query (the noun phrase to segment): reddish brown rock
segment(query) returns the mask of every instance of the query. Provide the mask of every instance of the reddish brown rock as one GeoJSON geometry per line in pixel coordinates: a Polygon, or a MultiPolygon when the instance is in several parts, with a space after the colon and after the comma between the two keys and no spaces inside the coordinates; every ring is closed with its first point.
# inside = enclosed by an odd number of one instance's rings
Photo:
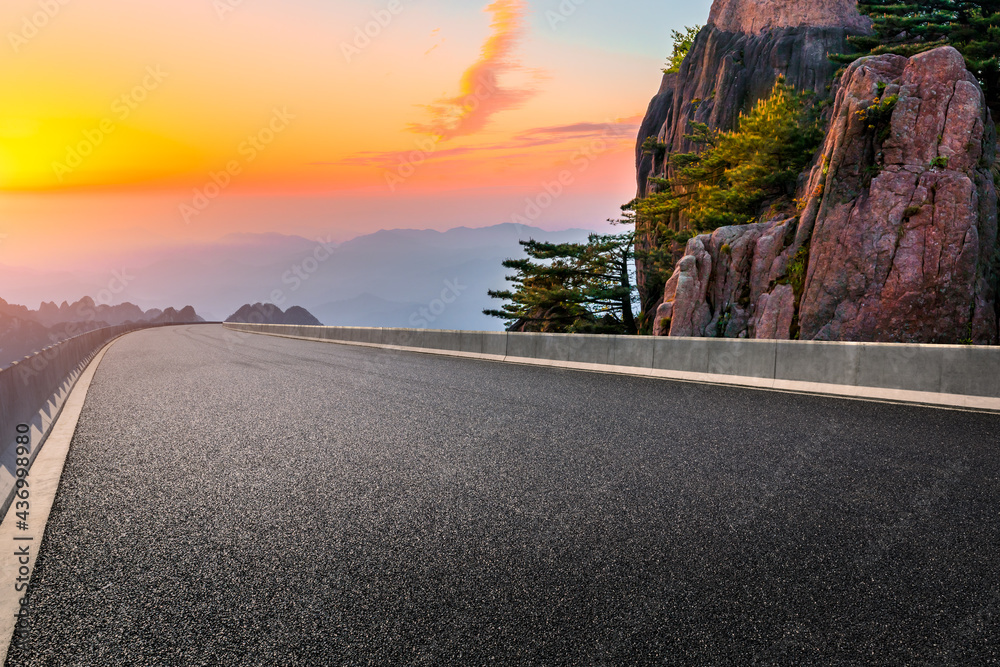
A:
{"type": "MultiPolygon", "coordinates": [[[[853,0],[715,0],[709,22],[698,35],[677,73],[665,75],[658,92],[651,102],[638,136],[636,151],[638,197],[644,197],[656,191],[656,179],[669,176],[669,154],[695,150],[689,139],[692,121],[703,123],[714,129],[733,130],[741,113],[769,94],[779,76],[798,89],[812,91],[821,98],[829,96],[828,87],[838,67],[827,55],[849,50],[847,36],[870,32],[870,24],[858,13],[853,0]],[[650,137],[655,138],[662,148],[654,155],[642,152],[642,145],[650,137]]],[[[642,254],[659,243],[655,230],[646,227],[640,222],[637,231],[637,278],[644,311],[653,312],[659,302],[662,286],[654,272],[647,271],[642,254]]],[[[675,231],[680,231],[683,221],[674,221],[675,231]]]]}
{"type": "Polygon", "coordinates": [[[758,301],[756,309],[759,314],[755,328],[755,338],[762,339],[789,339],[795,313],[795,298],[793,286],[787,285],[777,285],[772,293],[762,295],[758,301]]]}
{"type": "Polygon", "coordinates": [[[712,271],[713,258],[704,246],[709,237],[699,236],[688,242],[685,256],[679,263],[665,290],[664,303],[658,309],[658,318],[654,325],[654,329],[665,330],[672,336],[700,337],[705,335],[705,329],[711,319],[712,314],[707,302],[707,292],[712,271]],[[665,320],[670,320],[669,329],[665,325],[665,320]]]}
{"type": "Polygon", "coordinates": [[[658,335],[710,336],[925,343],[998,342],[997,275],[997,192],[990,169],[996,157],[996,133],[980,88],[957,51],[948,46],[915,57],[885,56],[865,58],[848,68],[839,85],[824,146],[800,196],[805,206],[799,218],[717,230],[692,240],[666,291],[657,319],[658,335]],[[873,104],[884,108],[883,121],[873,121],[873,104]]]}
{"type": "Polygon", "coordinates": [[[856,0],[716,0],[711,11],[709,23],[724,31],[752,34],[776,28],[797,27],[842,27],[865,33],[871,29],[871,21],[858,13],[856,0]]]}
{"type": "Polygon", "coordinates": [[[811,236],[810,262],[799,314],[802,339],[898,342],[955,343],[965,340],[995,344],[997,337],[994,279],[997,244],[997,195],[989,169],[995,149],[995,133],[981,90],[958,51],[946,46],[908,59],[895,56],[868,57],[856,63],[844,74],[821,164],[813,173],[810,186],[811,197],[798,232],[801,240],[811,236]],[[882,100],[899,95],[882,144],[862,115],[883,86],[882,100]]]}
{"type": "Polygon", "coordinates": [[[785,244],[789,229],[789,221],[777,221],[716,229],[713,233],[699,236],[689,241],[683,257],[664,291],[663,304],[658,308],[653,333],[660,335],[706,337],[753,337],[755,304],[772,288],[772,284],[780,278],[782,252],[787,252],[785,244]]]}

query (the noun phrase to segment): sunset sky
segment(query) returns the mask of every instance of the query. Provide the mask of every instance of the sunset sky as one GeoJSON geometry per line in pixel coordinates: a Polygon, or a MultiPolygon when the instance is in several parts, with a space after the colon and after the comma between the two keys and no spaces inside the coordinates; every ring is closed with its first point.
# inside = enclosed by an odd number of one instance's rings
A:
{"type": "Polygon", "coordinates": [[[0,19],[0,264],[41,268],[86,263],[85,259],[151,245],[216,239],[234,232],[275,232],[346,239],[382,228],[444,228],[495,225],[521,215],[542,228],[598,227],[634,194],[633,153],[637,125],[657,87],[673,29],[706,21],[710,1],[611,0],[351,0],[3,0],[0,19]],[[553,204],[535,213],[528,205],[563,175],[565,181],[553,204]]]}

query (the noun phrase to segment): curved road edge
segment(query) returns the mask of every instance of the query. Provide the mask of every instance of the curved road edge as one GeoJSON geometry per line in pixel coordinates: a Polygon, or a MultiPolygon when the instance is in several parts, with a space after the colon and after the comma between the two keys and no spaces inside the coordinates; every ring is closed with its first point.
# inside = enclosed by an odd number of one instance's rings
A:
{"type": "Polygon", "coordinates": [[[45,530],[72,440],[93,379],[105,353],[122,337],[117,337],[105,345],[91,361],[79,377],[30,467],[30,511],[27,530],[19,530],[16,522],[17,502],[12,502],[0,526],[0,666],[6,662],[7,655],[21,608],[21,600],[26,593],[33,569],[41,547],[45,530]]]}
{"type": "MultiPolygon", "coordinates": [[[[737,387],[767,391],[832,397],[836,398],[995,414],[1000,412],[1000,398],[994,397],[858,385],[817,382],[706,372],[697,372],[624,365],[558,360],[517,355],[480,353],[440,348],[345,340],[282,332],[263,330],[266,325],[254,325],[223,323],[224,327],[237,334],[266,336],[433,355],[467,358],[502,363],[550,367],[571,370],[642,377],[691,383],[737,387]]],[[[328,327],[285,327],[291,329],[336,329],[328,327]]],[[[461,332],[430,332],[435,333],[465,333],[461,332]]]]}

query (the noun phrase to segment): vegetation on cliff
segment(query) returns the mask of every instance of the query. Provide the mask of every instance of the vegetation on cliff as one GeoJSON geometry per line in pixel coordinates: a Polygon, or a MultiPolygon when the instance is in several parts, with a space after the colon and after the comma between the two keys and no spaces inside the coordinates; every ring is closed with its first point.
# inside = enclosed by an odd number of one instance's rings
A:
{"type": "MultiPolygon", "coordinates": [[[[735,131],[718,131],[703,123],[691,122],[689,138],[696,151],[669,154],[668,147],[651,138],[642,147],[669,165],[668,178],[653,179],[657,192],[623,206],[629,223],[639,221],[644,230],[654,230],[656,242],[636,252],[632,247],[636,233],[606,237],[594,236],[588,244],[545,244],[532,241],[523,244],[531,259],[506,261],[503,266],[516,270],[513,289],[489,292],[492,297],[509,301],[501,310],[485,310],[486,314],[504,319],[509,329],[532,331],[615,333],[637,333],[631,307],[635,290],[628,272],[633,255],[642,262],[649,287],[659,292],[674,269],[677,247],[693,235],[725,226],[755,222],[764,214],[796,209],[793,198],[798,177],[808,165],[823,137],[811,93],[799,92],[779,78],[769,95],[740,117],[735,131]]],[[[701,28],[695,27],[674,33],[674,46],[665,71],[677,71],[701,28]]],[[[650,331],[653,313],[642,311],[638,325],[646,332],[650,331]]]]}
{"type": "Polygon", "coordinates": [[[672,35],[674,42],[672,53],[668,58],[666,65],[663,69],[663,73],[674,73],[678,72],[684,59],[690,50],[702,26],[698,25],[691,27],[686,27],[683,32],[672,30],[672,35]]]}
{"type": "MultiPolygon", "coordinates": [[[[750,112],[741,116],[736,130],[728,132],[713,130],[703,123],[692,122],[690,138],[697,148],[697,152],[666,155],[666,146],[649,142],[643,147],[667,162],[669,178],[651,178],[656,191],[644,198],[639,198],[625,206],[656,241],[637,253],[653,293],[660,292],[674,270],[679,251],[691,236],[726,226],[746,224],[786,211],[793,216],[796,212],[795,189],[799,176],[809,165],[824,136],[813,95],[797,91],[779,78],[768,97],[759,101],[750,112]]],[[[640,316],[640,327],[646,333],[652,326],[651,309],[645,309],[640,316]]]]}
{"type": "MultiPolygon", "coordinates": [[[[636,259],[641,296],[640,332],[652,332],[661,310],[674,305],[667,293],[674,288],[676,303],[692,304],[694,284],[706,289],[701,310],[678,307],[672,317],[692,320],[691,333],[677,335],[747,335],[788,337],[798,330],[798,309],[803,296],[807,266],[811,266],[809,238],[818,208],[806,206],[836,184],[854,183],[849,174],[828,178],[830,155],[817,165],[807,188],[803,179],[827,133],[819,112],[833,102],[832,117],[837,120],[837,103],[822,92],[831,90],[835,67],[825,54],[857,48],[857,53],[833,57],[848,64],[865,55],[887,53],[909,56],[950,44],[962,54],[942,49],[931,65],[955,65],[946,57],[949,51],[958,67],[948,69],[947,80],[974,79],[963,71],[962,60],[984,89],[995,118],[1000,112],[1000,0],[860,0],[860,9],[873,20],[874,35],[842,34],[806,67],[784,71],[795,86],[779,77],[762,83],[750,77],[723,80],[712,64],[738,52],[734,67],[760,73],[762,58],[744,61],[752,47],[769,54],[767,36],[745,35],[737,46],[717,36],[711,25],[699,39],[697,28],[674,33],[674,47],[664,72],[678,72],[688,52],[696,54],[698,66],[671,80],[677,85],[655,97],[640,136],[639,197],[623,207],[636,225],[636,259]],[[754,289],[731,293],[733,310],[727,313],[716,292],[709,294],[700,259],[683,272],[685,245],[695,236],[716,230],[720,242],[704,251],[754,289]],[[776,272],[747,283],[755,248],[749,237],[759,240],[771,260],[760,265],[776,272]],[[718,306],[720,319],[701,322],[698,318],[718,306]],[[738,118],[719,111],[745,109],[738,118]],[[800,231],[795,231],[802,218],[810,219],[800,231]]],[[[583,306],[582,283],[567,279],[559,257],[544,271],[531,263],[507,266],[522,269],[516,291],[493,294],[515,302],[501,311],[490,312],[522,330],[594,330],[595,308],[583,306]]],[[[850,204],[885,166],[879,148],[891,135],[895,107],[905,97],[893,83],[899,71],[881,81],[876,99],[844,115],[862,129],[855,148],[863,153],[845,164],[860,169],[855,187],[844,187],[840,204],[850,204]]],[[[946,170],[963,148],[956,142],[943,153],[924,151],[932,175],[946,170]]],[[[977,94],[967,114],[971,122],[989,123],[977,94]],[[975,105],[984,116],[977,121],[975,105]]],[[[926,204],[903,201],[906,220],[921,214],[926,204]]],[[[987,145],[978,166],[994,163],[994,151],[987,145]]],[[[871,217],[873,227],[891,216],[881,211],[871,217]]],[[[931,143],[934,131],[924,136],[903,138],[931,143]]],[[[902,67],[901,60],[889,58],[883,67],[902,67]]],[[[801,46],[807,39],[787,31],[801,46]]],[[[935,335],[912,334],[920,339],[936,340],[935,335]]],[[[939,145],[951,136],[944,133],[936,137],[939,145]]],[[[985,230],[984,244],[996,242],[985,230]]],[[[993,166],[1000,173],[1000,157],[993,166]]]]}
{"type": "Polygon", "coordinates": [[[489,291],[491,297],[507,301],[500,309],[484,310],[485,314],[504,319],[508,330],[560,333],[636,334],[637,330],[632,310],[635,294],[632,268],[634,233],[615,235],[591,235],[586,243],[553,244],[532,240],[520,242],[529,258],[505,260],[502,265],[517,272],[506,278],[514,284],[514,289],[489,291]]]}
{"type": "Polygon", "coordinates": [[[858,9],[871,18],[874,26],[874,35],[849,37],[849,42],[858,49],[858,53],[833,56],[839,62],[850,63],[865,55],[896,54],[908,57],[940,46],[952,45],[965,57],[967,67],[979,80],[995,118],[1000,118],[1000,0],[925,0],[905,2],[898,0],[860,0],[858,9]]]}
{"type": "MultiPolygon", "coordinates": [[[[810,162],[823,137],[810,96],[798,92],[779,79],[768,98],[759,101],[749,114],[741,116],[738,129],[731,132],[712,131],[706,124],[693,122],[690,138],[699,148],[698,152],[669,155],[672,177],[656,180],[660,192],[636,201],[630,206],[643,219],[666,223],[674,213],[681,213],[688,230],[696,232],[710,231],[719,227],[755,222],[767,208],[777,210],[791,205],[798,176],[810,162]]],[[[664,229],[661,237],[670,238],[669,230],[664,229]]]]}

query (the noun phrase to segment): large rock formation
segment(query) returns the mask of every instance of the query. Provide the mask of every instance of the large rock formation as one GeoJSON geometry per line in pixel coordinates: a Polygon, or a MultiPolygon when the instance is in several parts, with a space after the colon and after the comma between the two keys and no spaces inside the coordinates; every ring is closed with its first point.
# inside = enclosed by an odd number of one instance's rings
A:
{"type": "Polygon", "coordinates": [[[946,46],[909,59],[898,56],[869,57],[855,62],[841,77],[825,143],[802,194],[803,209],[799,217],[719,230],[691,240],[665,292],[663,305],[657,310],[656,334],[933,343],[996,343],[998,335],[997,286],[997,192],[990,169],[996,158],[996,134],[982,91],[957,51],[946,46]]]}
{"type": "Polygon", "coordinates": [[[845,74],[822,165],[815,170],[810,181],[814,194],[802,219],[802,238],[812,227],[809,269],[800,308],[801,337],[810,339],[953,343],[963,340],[994,344],[997,339],[997,315],[993,282],[997,249],[997,193],[991,172],[996,150],[995,129],[977,80],[966,70],[963,56],[948,46],[910,58],[887,56],[860,61],[845,74]],[[898,95],[882,144],[862,117],[883,86],[882,106],[898,95]]]}
{"type": "MultiPolygon", "coordinates": [[[[847,36],[870,31],[870,23],[858,13],[854,0],[715,0],[707,26],[701,30],[677,73],[665,75],[658,93],[651,102],[638,138],[637,155],[638,197],[645,197],[656,190],[651,178],[668,176],[668,156],[672,153],[689,152],[694,148],[687,138],[691,121],[706,123],[711,129],[734,130],[740,114],[768,95],[779,75],[799,90],[811,90],[821,96],[829,95],[828,87],[837,68],[827,55],[848,51],[847,36]],[[649,137],[655,137],[662,150],[648,155],[641,147],[649,137]]],[[[640,258],[638,280],[646,309],[656,306],[648,291],[660,287],[654,284],[647,285],[648,277],[640,258]]],[[[656,244],[653,231],[640,228],[637,243],[639,254],[656,244]]]]}
{"type": "Polygon", "coordinates": [[[734,129],[741,114],[770,93],[778,77],[800,90],[809,90],[826,97],[837,66],[827,55],[848,51],[847,36],[870,31],[870,23],[859,14],[854,0],[815,1],[810,0],[716,0],[707,25],[700,31],[678,72],[665,74],[658,92],[651,102],[638,137],[637,152],[639,197],[650,193],[649,176],[666,176],[666,157],[644,154],[642,144],[652,136],[670,153],[691,151],[692,145],[687,138],[692,120],[716,129],[734,129]]]}
{"type": "Polygon", "coordinates": [[[304,308],[297,306],[292,306],[286,311],[273,304],[256,303],[252,305],[248,304],[243,306],[225,321],[232,323],[273,324],[321,326],[321,322],[304,308]]]}
{"type": "Polygon", "coordinates": [[[771,222],[717,229],[714,233],[698,236],[688,242],[684,255],[666,286],[663,304],[657,309],[654,334],[693,337],[735,337],[788,338],[794,314],[794,288],[785,279],[790,248],[796,227],[794,220],[777,220],[771,222]],[[763,335],[758,335],[757,319],[764,319],[763,335]]]}
{"type": "Polygon", "coordinates": [[[170,324],[201,323],[206,321],[198,315],[192,306],[186,306],[179,311],[171,307],[166,309],[156,317],[148,321],[153,324],[170,324]]]}
{"type": "Polygon", "coordinates": [[[857,12],[857,0],[813,0],[804,2],[800,0],[716,0],[711,10],[709,23],[720,30],[753,34],[772,29],[806,27],[840,27],[859,32],[865,32],[871,29],[871,23],[857,12]]]}

